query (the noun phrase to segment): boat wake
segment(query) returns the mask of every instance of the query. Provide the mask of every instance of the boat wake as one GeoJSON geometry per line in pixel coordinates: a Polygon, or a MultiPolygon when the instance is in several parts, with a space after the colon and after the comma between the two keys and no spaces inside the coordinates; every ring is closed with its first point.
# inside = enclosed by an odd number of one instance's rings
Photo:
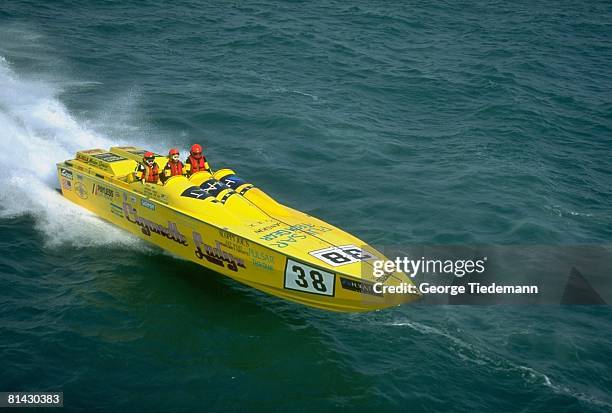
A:
{"type": "Polygon", "coordinates": [[[611,409],[612,405],[604,401],[561,384],[556,383],[547,375],[530,367],[521,365],[512,361],[490,352],[486,352],[481,348],[460,339],[445,331],[417,322],[405,320],[386,323],[386,325],[398,327],[407,327],[421,334],[437,336],[446,340],[449,342],[449,347],[453,348],[455,354],[467,362],[490,367],[496,370],[502,371],[504,375],[511,374],[515,374],[521,377],[527,385],[542,386],[548,388],[553,392],[560,395],[571,397],[584,403],[606,408],[611,409]]]}
{"type": "Polygon", "coordinates": [[[0,56],[0,139],[3,149],[0,153],[0,162],[4,167],[0,177],[0,218],[7,219],[22,216],[33,217],[36,226],[45,236],[45,243],[49,246],[68,244],[84,247],[106,245],[137,246],[142,243],[136,238],[105,223],[86,211],[66,201],[57,191],[56,163],[71,158],[77,149],[108,146],[119,144],[86,128],[73,117],[57,97],[60,90],[46,83],[18,76],[4,57],[0,56]]]}

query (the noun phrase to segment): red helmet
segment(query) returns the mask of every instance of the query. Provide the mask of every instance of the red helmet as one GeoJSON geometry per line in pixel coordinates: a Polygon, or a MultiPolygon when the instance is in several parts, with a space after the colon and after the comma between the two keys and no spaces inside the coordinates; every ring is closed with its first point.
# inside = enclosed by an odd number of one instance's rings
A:
{"type": "Polygon", "coordinates": [[[191,147],[190,152],[192,154],[200,154],[202,153],[202,149],[201,145],[197,144],[195,144],[191,147]]]}
{"type": "Polygon", "coordinates": [[[179,155],[179,153],[178,149],[174,148],[173,148],[169,150],[169,156],[178,155],[179,155]]]}
{"type": "Polygon", "coordinates": [[[154,161],[155,157],[154,153],[148,151],[144,153],[143,158],[145,160],[149,159],[154,161]]]}

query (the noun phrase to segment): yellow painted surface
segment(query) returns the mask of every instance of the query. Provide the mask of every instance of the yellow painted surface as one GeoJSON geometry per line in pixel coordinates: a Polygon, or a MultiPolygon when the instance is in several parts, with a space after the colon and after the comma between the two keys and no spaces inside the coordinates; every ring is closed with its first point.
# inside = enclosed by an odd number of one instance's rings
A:
{"type": "MultiPolygon", "coordinates": [[[[419,296],[406,294],[377,294],[372,291],[374,281],[379,281],[372,274],[372,260],[385,258],[382,254],[355,237],[325,222],[281,204],[228,169],[219,170],[213,176],[207,172],[200,172],[188,178],[180,176],[170,178],[165,185],[133,182],[129,178],[145,150],[133,147],[115,147],[108,151],[98,149],[78,152],[75,159],[58,164],[58,176],[64,197],[108,221],[174,254],[273,295],[314,307],[338,311],[365,311],[384,308],[415,300],[419,296]]],[[[384,286],[411,282],[404,274],[394,273],[383,276],[384,286]]],[[[167,159],[158,155],[156,161],[162,169],[167,159]]]]}

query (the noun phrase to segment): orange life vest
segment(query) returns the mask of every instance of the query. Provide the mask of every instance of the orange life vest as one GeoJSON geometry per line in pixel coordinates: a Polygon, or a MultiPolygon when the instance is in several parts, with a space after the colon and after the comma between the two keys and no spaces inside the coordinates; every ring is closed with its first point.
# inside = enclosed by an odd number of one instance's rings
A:
{"type": "Polygon", "coordinates": [[[182,175],[183,173],[183,163],[180,161],[175,162],[171,161],[168,161],[167,165],[169,166],[171,174],[171,176],[182,175]]]}
{"type": "Polygon", "coordinates": [[[145,169],[143,172],[144,178],[146,182],[153,183],[157,183],[159,180],[159,166],[155,162],[152,167],[150,167],[146,164],[144,164],[145,169]]]}
{"type": "Polygon", "coordinates": [[[201,156],[200,159],[195,159],[191,154],[187,159],[189,162],[191,166],[191,174],[198,172],[202,170],[206,170],[206,159],[204,155],[201,156]]]}

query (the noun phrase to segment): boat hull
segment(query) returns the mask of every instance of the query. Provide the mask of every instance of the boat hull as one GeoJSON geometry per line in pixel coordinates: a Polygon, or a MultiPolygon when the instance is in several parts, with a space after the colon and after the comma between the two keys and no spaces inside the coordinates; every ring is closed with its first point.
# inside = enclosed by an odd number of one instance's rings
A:
{"type": "MultiPolygon", "coordinates": [[[[270,294],[306,305],[332,311],[369,311],[392,306],[414,300],[417,296],[401,295],[385,295],[374,292],[372,284],[349,274],[306,260],[301,256],[283,252],[269,246],[259,239],[249,239],[222,226],[209,223],[199,217],[194,217],[143,193],[132,190],[129,185],[119,185],[101,174],[92,174],[90,170],[68,163],[58,164],[58,176],[63,196],[72,202],[92,212],[103,219],[176,256],[185,259],[270,294]]],[[[265,231],[266,222],[260,222],[265,231]]]]}

